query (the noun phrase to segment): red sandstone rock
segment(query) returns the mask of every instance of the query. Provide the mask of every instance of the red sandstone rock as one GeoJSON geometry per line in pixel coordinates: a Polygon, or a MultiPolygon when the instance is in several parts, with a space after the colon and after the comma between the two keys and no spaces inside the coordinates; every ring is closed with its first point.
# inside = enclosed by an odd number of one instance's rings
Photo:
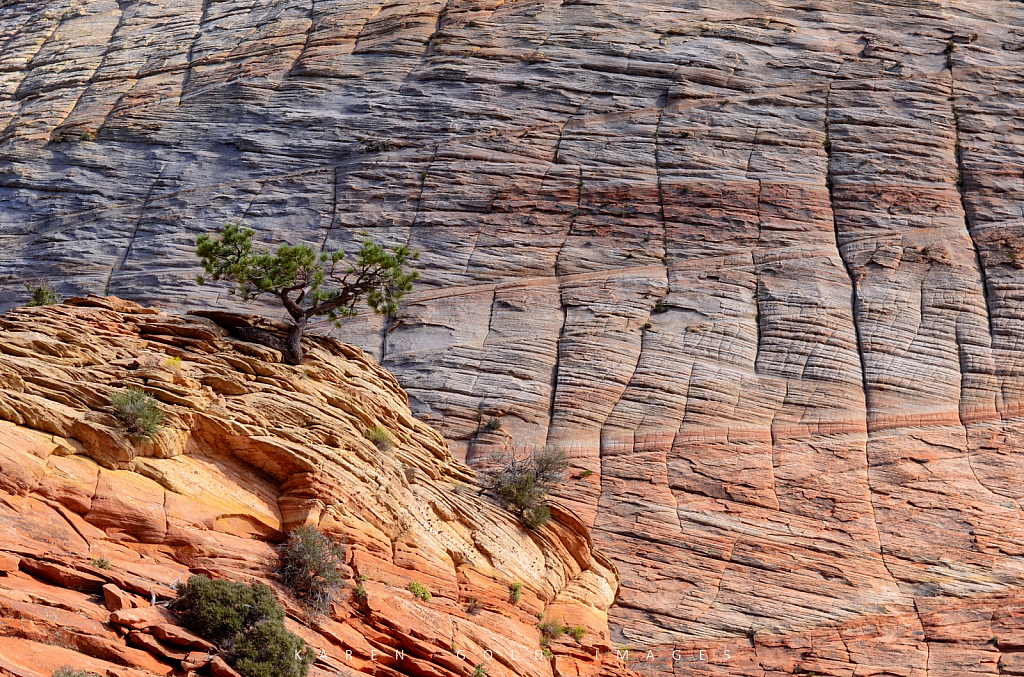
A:
{"type": "MultiPolygon", "coordinates": [[[[25,401],[23,390],[0,390],[0,406],[20,417],[5,453],[14,468],[40,461],[41,475],[0,496],[0,525],[23,568],[0,580],[0,631],[35,643],[64,641],[85,656],[156,672],[215,647],[177,626],[175,615],[162,606],[130,607],[175,596],[172,586],[195,572],[242,581],[263,580],[275,587],[279,555],[273,543],[296,524],[310,523],[347,542],[346,574],[360,579],[369,597],[364,603],[348,591],[336,601],[333,618],[306,625],[289,618],[286,625],[316,651],[322,670],[462,677],[491,650],[528,656],[539,640],[535,615],[546,608],[587,627],[595,646],[607,646],[606,609],[615,596],[617,577],[609,561],[593,548],[582,523],[555,505],[549,526],[529,533],[510,515],[470,492],[453,492],[452,481],[469,481],[471,473],[451,456],[441,436],[412,417],[394,379],[357,350],[336,342],[313,339],[302,374],[272,355],[238,347],[198,319],[136,313],[121,315],[99,305],[49,307],[33,313],[30,332],[17,331],[10,314],[0,319],[0,369],[12,364],[33,384],[45,378],[47,389],[25,401]],[[125,443],[118,421],[106,411],[111,379],[161,388],[166,433],[147,443],[125,443]],[[246,393],[222,394],[216,403],[205,396],[209,373],[248,382],[246,393]],[[386,455],[362,435],[368,425],[388,426],[396,446],[386,455]],[[64,432],[61,455],[36,439],[44,434],[25,425],[64,432]],[[185,352],[180,375],[163,368],[168,349],[185,352]],[[406,587],[416,580],[434,594],[428,605],[415,600],[406,587]],[[525,584],[521,603],[511,604],[508,590],[514,580],[525,584]],[[52,344],[20,337],[56,331],[62,340],[52,344]],[[110,569],[85,564],[86,557],[107,557],[110,569]],[[478,598],[481,609],[468,620],[466,599],[478,598]],[[62,587],[66,585],[104,593],[103,599],[62,587]],[[391,655],[396,647],[408,655],[403,665],[391,655]],[[50,360],[32,358],[30,350],[45,350],[50,360]],[[90,423],[84,439],[78,437],[81,419],[90,423]],[[73,630],[72,641],[60,640],[62,628],[73,630]],[[95,360],[104,365],[101,378],[91,370],[95,360]],[[456,656],[453,640],[469,657],[456,656]]],[[[491,677],[550,677],[551,663],[545,661],[494,664],[491,677]]],[[[590,658],[566,642],[552,647],[568,660],[589,662],[593,672],[611,669],[612,660],[590,658]]],[[[281,590],[281,600],[294,618],[307,617],[292,596],[281,590]]]]}
{"type": "Polygon", "coordinates": [[[128,635],[130,641],[137,646],[158,657],[180,662],[186,658],[188,652],[162,642],[150,634],[138,631],[131,631],[128,635]]]}
{"type": "Polygon", "coordinates": [[[159,624],[174,623],[176,619],[172,613],[160,606],[149,606],[140,608],[124,609],[110,614],[110,622],[134,630],[144,630],[159,624]]]}
{"type": "Polygon", "coordinates": [[[215,656],[210,663],[211,674],[215,677],[242,677],[233,669],[219,656],[215,656]]]}
{"type": "MultiPolygon", "coordinates": [[[[355,3],[323,0],[282,15],[282,3],[182,2],[170,22],[164,5],[79,4],[67,0],[45,3],[58,19],[41,21],[36,2],[5,6],[4,124],[5,223],[27,224],[9,238],[4,277],[59,278],[78,294],[110,288],[181,306],[222,305],[224,288],[193,286],[192,231],[215,228],[241,210],[262,236],[346,246],[365,228],[423,251],[422,286],[395,318],[361,318],[344,329],[399,374],[418,408],[473,457],[491,442],[476,438],[477,413],[500,414],[521,444],[561,443],[592,476],[563,490],[622,574],[620,602],[610,613],[621,643],[731,642],[751,674],[800,663],[806,653],[835,673],[922,673],[932,666],[917,601],[934,599],[954,614],[968,599],[1021,588],[1022,306],[1021,3],[1008,1],[932,2],[498,2],[355,3]],[[878,613],[897,626],[890,643],[869,637],[878,613]]],[[[61,356],[60,340],[39,334],[9,341],[11,352],[36,347],[61,356]]],[[[52,381],[11,371],[3,381],[39,392],[52,381]]],[[[12,417],[32,416],[30,392],[9,408],[12,417]]],[[[124,306],[110,300],[84,299],[97,314],[124,306]]],[[[24,465],[17,492],[28,492],[37,476],[24,465]]],[[[2,294],[20,304],[19,284],[6,284],[2,294]]],[[[949,644],[935,639],[937,666],[949,644]]],[[[658,669],[689,672],[686,662],[658,669]]]]}
{"type": "Polygon", "coordinates": [[[29,640],[9,637],[0,637],[0,670],[6,670],[19,677],[23,675],[30,677],[48,677],[61,666],[73,665],[80,669],[102,675],[115,675],[119,677],[150,677],[154,674],[169,674],[166,666],[155,665],[156,671],[144,671],[88,656],[58,645],[37,643],[29,640]]]}
{"type": "Polygon", "coordinates": [[[114,612],[134,607],[131,596],[120,590],[117,586],[110,584],[105,584],[102,589],[104,596],[105,604],[108,610],[114,612]]]}
{"type": "Polygon", "coordinates": [[[18,571],[19,569],[20,558],[14,555],[0,552],[0,572],[11,572],[18,571]]]}
{"type": "Polygon", "coordinates": [[[100,592],[104,584],[103,580],[97,577],[77,571],[72,568],[48,562],[40,561],[28,558],[22,558],[20,562],[20,569],[44,579],[58,586],[90,592],[100,592]]]}
{"type": "Polygon", "coordinates": [[[211,663],[211,658],[210,654],[205,652],[194,651],[189,653],[181,663],[181,667],[186,670],[201,670],[211,663]]]}
{"type": "Polygon", "coordinates": [[[206,651],[212,651],[216,649],[215,645],[199,637],[180,626],[167,623],[161,623],[149,627],[148,631],[161,640],[177,646],[194,648],[206,651]]]}

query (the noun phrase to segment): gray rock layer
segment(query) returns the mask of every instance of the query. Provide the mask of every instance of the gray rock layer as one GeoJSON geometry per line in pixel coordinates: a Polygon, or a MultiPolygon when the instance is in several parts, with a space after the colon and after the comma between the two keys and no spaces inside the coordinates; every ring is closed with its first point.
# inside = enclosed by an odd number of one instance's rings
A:
{"type": "MultiPolygon", "coordinates": [[[[350,321],[339,336],[362,345],[400,378],[415,407],[475,463],[497,444],[564,446],[580,472],[561,498],[573,503],[622,572],[623,591],[610,619],[622,644],[730,648],[733,662],[711,661],[722,673],[959,675],[1024,670],[1024,631],[1014,619],[1024,610],[1024,455],[1024,119],[1024,4],[1008,0],[591,0],[475,0],[370,2],[363,0],[9,0],[0,4],[0,307],[20,302],[22,280],[50,279],[66,293],[105,292],[170,308],[230,307],[224,288],[195,286],[194,236],[234,220],[247,222],[267,243],[287,239],[350,251],[362,233],[421,250],[422,284],[397,318],[350,321]],[[503,421],[499,432],[479,431],[492,416],[503,421]]],[[[663,660],[643,669],[687,675],[696,664],[663,660]]]]}

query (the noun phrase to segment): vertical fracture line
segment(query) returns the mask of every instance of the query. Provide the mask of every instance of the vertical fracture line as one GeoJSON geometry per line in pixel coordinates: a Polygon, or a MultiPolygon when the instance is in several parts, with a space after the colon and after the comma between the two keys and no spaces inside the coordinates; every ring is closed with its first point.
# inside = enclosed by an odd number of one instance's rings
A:
{"type": "Polygon", "coordinates": [[[955,142],[955,155],[957,166],[957,172],[956,183],[961,206],[964,216],[964,226],[971,241],[974,251],[976,263],[980,275],[990,338],[990,346],[994,341],[993,316],[990,303],[989,285],[986,271],[983,265],[979,247],[972,231],[972,226],[965,194],[965,185],[966,177],[961,136],[959,111],[957,106],[953,56],[955,51],[955,44],[951,39],[946,46],[947,64],[950,76],[950,103],[954,122],[955,142]]]}
{"type": "Polygon", "coordinates": [[[837,251],[843,263],[849,278],[851,287],[851,312],[852,322],[855,334],[857,352],[860,360],[862,376],[862,386],[865,403],[865,423],[867,427],[869,392],[863,346],[857,311],[859,300],[856,283],[849,263],[843,254],[840,243],[840,236],[835,199],[835,187],[833,177],[833,154],[831,136],[831,125],[830,121],[831,107],[832,80],[829,84],[826,101],[824,125],[825,129],[825,149],[827,157],[826,183],[829,195],[837,251]]]}

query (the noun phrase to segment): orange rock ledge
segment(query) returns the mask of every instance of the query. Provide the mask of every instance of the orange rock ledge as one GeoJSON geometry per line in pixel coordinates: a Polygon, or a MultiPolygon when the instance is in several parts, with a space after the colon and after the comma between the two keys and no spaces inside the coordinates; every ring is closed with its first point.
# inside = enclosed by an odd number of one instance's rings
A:
{"type": "Polygon", "coordinates": [[[112,297],[87,297],[48,307],[15,309],[0,317],[0,675],[47,677],[62,664],[111,676],[229,674],[214,648],[177,625],[161,603],[173,597],[173,585],[192,573],[271,585],[288,611],[288,625],[319,654],[310,675],[317,677],[363,672],[388,677],[469,677],[478,663],[486,663],[489,677],[624,674],[623,664],[600,654],[611,649],[606,615],[620,584],[614,566],[593,547],[587,528],[571,513],[555,504],[551,523],[538,531],[524,530],[511,515],[464,488],[473,472],[452,457],[442,435],[410,415],[406,395],[394,378],[360,350],[328,338],[313,337],[303,366],[286,366],[275,351],[235,339],[208,317],[169,315],[112,297]],[[310,623],[296,602],[275,580],[276,545],[292,527],[311,523],[345,543],[350,585],[328,619],[310,623]],[[167,418],[158,436],[147,443],[130,440],[108,402],[112,393],[132,385],[156,397],[167,418]],[[581,643],[566,636],[552,643],[554,658],[537,660],[539,613],[587,629],[581,643]],[[393,448],[382,452],[362,435],[372,425],[386,429],[393,448]],[[434,596],[425,604],[406,590],[413,580],[425,585],[434,596]],[[509,601],[511,583],[524,583],[521,603],[509,601]],[[358,576],[368,594],[364,601],[350,594],[358,576]]]}

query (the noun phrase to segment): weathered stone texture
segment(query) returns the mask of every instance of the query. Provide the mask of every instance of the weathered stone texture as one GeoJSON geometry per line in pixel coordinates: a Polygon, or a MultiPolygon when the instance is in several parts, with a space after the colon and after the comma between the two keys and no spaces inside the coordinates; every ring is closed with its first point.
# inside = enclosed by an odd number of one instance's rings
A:
{"type": "Polygon", "coordinates": [[[218,648],[178,626],[175,614],[151,602],[175,597],[172,586],[192,573],[242,581],[259,580],[273,586],[290,615],[289,624],[318,653],[312,677],[357,673],[467,677],[482,663],[494,677],[553,677],[555,671],[595,677],[630,677],[612,656],[607,614],[620,580],[613,565],[593,545],[587,527],[555,503],[551,521],[536,532],[525,529],[513,515],[458,484],[471,481],[472,471],[452,457],[441,435],[412,416],[396,379],[358,349],[331,339],[314,340],[302,368],[281,364],[278,352],[237,341],[210,320],[162,314],[116,298],[89,297],[47,308],[19,309],[0,317],[0,466],[0,673],[38,677],[68,663],[106,675],[123,674],[116,665],[164,675],[208,663],[218,648]],[[276,542],[303,523],[345,542],[344,586],[328,615],[313,619],[278,582],[276,542]],[[153,440],[130,440],[108,397],[124,386],[144,389],[158,400],[166,421],[153,440]],[[585,629],[578,641],[565,635],[550,644],[554,657],[540,657],[539,616],[585,629]],[[363,436],[371,426],[385,430],[392,446],[381,450],[363,436]],[[434,595],[421,603],[406,588],[415,580],[434,595]],[[123,442],[124,456],[107,454],[111,440],[123,442]],[[522,585],[522,600],[510,599],[510,585],[522,585]],[[408,663],[393,658],[395,650],[409,653],[408,663]]]}
{"type": "Polygon", "coordinates": [[[0,60],[0,225],[2,303],[16,303],[22,278],[48,277],[69,293],[109,292],[174,308],[229,305],[220,287],[194,287],[193,237],[228,220],[244,219],[269,243],[286,238],[350,249],[362,232],[421,250],[422,285],[395,319],[361,318],[342,331],[398,376],[417,414],[430,419],[472,464],[508,437],[518,445],[561,444],[587,476],[563,493],[620,569],[623,589],[610,619],[622,644],[731,647],[751,675],[809,669],[821,674],[952,674],[1019,669],[1007,634],[1024,580],[1022,516],[1024,337],[1024,4],[1002,0],[613,1],[481,0],[376,3],[353,0],[177,0],[171,3],[23,0],[0,9],[4,45],[0,60]],[[503,434],[479,433],[480,418],[501,417],[503,434]],[[956,615],[962,606],[988,618],[980,626],[956,615]]]}

